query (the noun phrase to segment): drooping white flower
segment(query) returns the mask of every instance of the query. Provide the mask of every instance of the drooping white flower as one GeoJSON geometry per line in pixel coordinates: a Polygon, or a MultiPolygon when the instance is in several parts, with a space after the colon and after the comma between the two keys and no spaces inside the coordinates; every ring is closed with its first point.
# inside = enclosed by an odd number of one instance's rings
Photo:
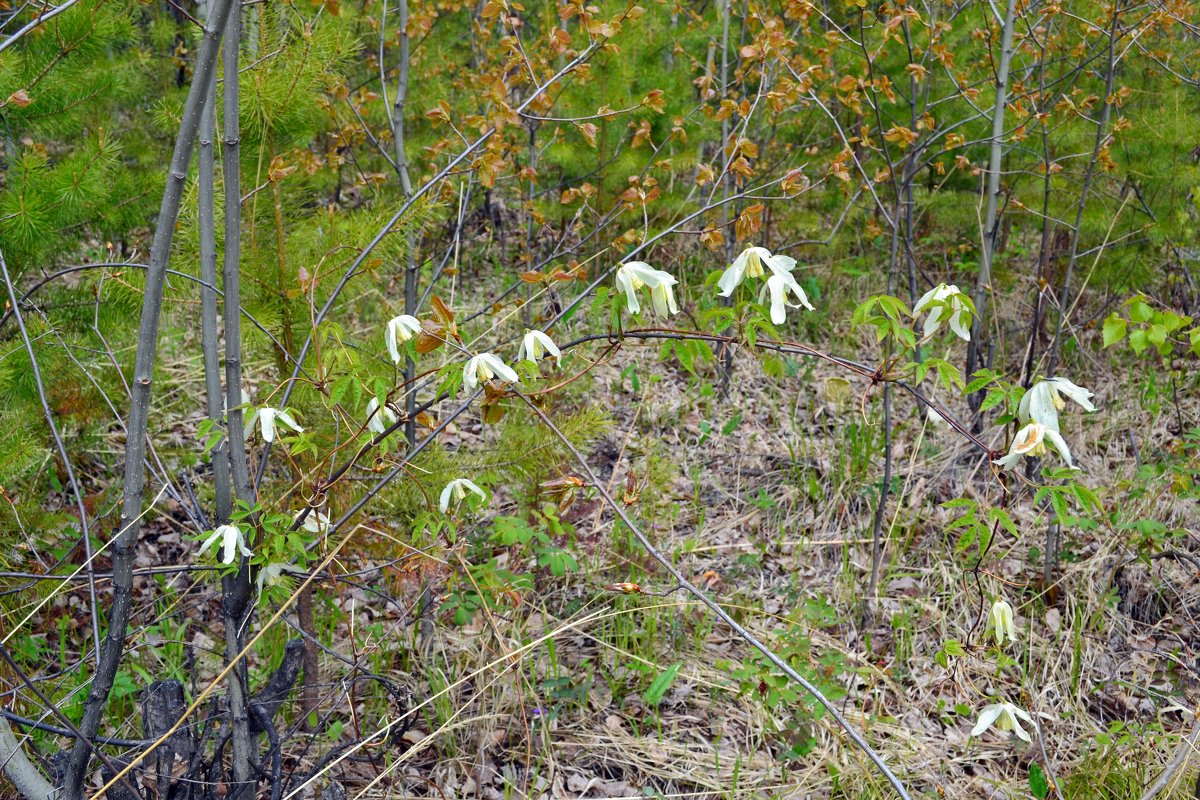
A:
{"type": "Polygon", "coordinates": [[[561,358],[561,351],[548,335],[539,330],[527,329],[518,352],[518,360],[527,359],[539,361],[546,353],[556,358],[561,358]]]}
{"type": "Polygon", "coordinates": [[[221,561],[225,564],[232,564],[238,553],[249,558],[253,554],[246,546],[244,536],[236,525],[219,525],[200,547],[201,552],[207,551],[213,544],[220,540],[222,551],[221,561]]]}
{"type": "Polygon", "coordinates": [[[1047,442],[1061,455],[1071,469],[1079,469],[1073,463],[1067,444],[1058,431],[1037,422],[1033,422],[1020,429],[1014,438],[1007,455],[993,462],[1004,469],[1012,469],[1024,457],[1040,457],[1047,452],[1047,442]]]}
{"type": "MultiPolygon", "coordinates": [[[[331,521],[327,515],[316,509],[311,509],[304,519],[302,524],[302,528],[310,533],[321,534],[328,530],[331,521]]],[[[295,515],[298,520],[303,511],[295,515]]]]}
{"type": "Polygon", "coordinates": [[[1016,634],[1012,608],[1004,599],[998,599],[993,603],[990,613],[991,621],[998,646],[1004,647],[1006,637],[1009,642],[1016,642],[1016,634]]]}
{"type": "Polygon", "coordinates": [[[1091,401],[1093,393],[1085,388],[1077,385],[1065,378],[1052,378],[1045,380],[1040,380],[1027,391],[1019,404],[1018,415],[1021,421],[1026,422],[1032,421],[1045,426],[1055,431],[1059,431],[1058,411],[1063,409],[1066,403],[1059,394],[1064,395],[1082,406],[1085,411],[1092,412],[1096,410],[1091,401]]]}
{"type": "Polygon", "coordinates": [[[939,329],[944,318],[948,315],[950,328],[958,337],[966,341],[970,340],[971,307],[967,296],[959,290],[957,286],[941,283],[923,295],[918,301],[912,312],[914,319],[932,305],[924,324],[924,337],[929,337],[939,329]]]}
{"type": "Polygon", "coordinates": [[[617,270],[615,278],[617,286],[626,294],[628,313],[635,314],[640,312],[640,305],[635,291],[645,286],[650,288],[653,305],[657,314],[664,317],[679,312],[672,289],[678,281],[666,271],[656,270],[645,263],[633,261],[625,263],[617,270]]]}
{"type": "Polygon", "coordinates": [[[257,592],[260,596],[265,588],[270,588],[289,585],[290,579],[286,573],[290,569],[289,565],[284,563],[272,562],[261,568],[256,579],[257,592]]]}
{"type": "Polygon", "coordinates": [[[287,410],[264,406],[256,409],[252,415],[245,421],[243,435],[247,438],[253,429],[256,419],[260,422],[263,441],[270,443],[276,438],[277,426],[281,425],[297,432],[303,432],[303,428],[299,425],[287,410]]]}
{"type": "Polygon", "coordinates": [[[769,292],[771,299],[770,317],[773,324],[779,325],[786,321],[786,307],[797,308],[804,307],[811,311],[813,307],[808,300],[805,292],[789,272],[780,272],[771,275],[768,279],[762,293],[769,292]],[[788,296],[793,294],[798,298],[799,303],[792,303],[788,301],[788,296]]]}
{"type": "Polygon", "coordinates": [[[986,706],[981,712],[976,725],[971,732],[971,736],[979,736],[994,725],[997,729],[1016,733],[1018,737],[1027,742],[1031,742],[1031,737],[1021,726],[1019,720],[1023,720],[1036,729],[1036,723],[1023,709],[1009,703],[1005,702],[986,706]]]}
{"type": "Polygon", "coordinates": [[[386,344],[390,355],[394,363],[398,364],[402,358],[399,348],[399,342],[406,342],[422,330],[421,322],[415,317],[407,314],[402,314],[391,319],[387,324],[385,332],[386,344]]]}
{"type": "Polygon", "coordinates": [[[796,263],[795,259],[788,256],[775,255],[765,248],[751,246],[744,250],[725,270],[718,282],[720,296],[729,297],[737,287],[748,277],[758,278],[764,275],[764,266],[775,274],[790,274],[796,263]]]}
{"type": "Polygon", "coordinates": [[[376,398],[372,397],[368,402],[366,412],[368,417],[367,426],[372,433],[381,434],[398,420],[398,416],[386,405],[381,405],[376,398]]]}
{"type": "MultiPolygon", "coordinates": [[[[252,406],[252,399],[249,393],[244,388],[240,389],[241,402],[239,407],[247,408],[252,406]]],[[[227,398],[223,396],[223,406],[226,416],[228,415],[228,411],[227,398]]]]}
{"type": "Polygon", "coordinates": [[[464,368],[463,379],[465,388],[472,391],[481,383],[497,378],[502,381],[513,383],[519,383],[520,379],[516,372],[507,365],[498,357],[491,353],[481,353],[468,360],[464,368]]]}
{"type": "Polygon", "coordinates": [[[439,500],[439,510],[446,514],[452,502],[456,507],[466,498],[468,489],[486,501],[487,497],[486,493],[470,480],[465,478],[458,478],[450,481],[442,491],[439,500]]]}

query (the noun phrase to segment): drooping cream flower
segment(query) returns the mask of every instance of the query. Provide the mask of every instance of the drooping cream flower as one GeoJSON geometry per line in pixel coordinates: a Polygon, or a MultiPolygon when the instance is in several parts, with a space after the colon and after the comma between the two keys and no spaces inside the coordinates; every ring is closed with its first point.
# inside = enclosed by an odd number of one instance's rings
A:
{"type": "Polygon", "coordinates": [[[290,567],[287,563],[272,562],[261,568],[256,579],[256,587],[260,598],[265,588],[285,587],[292,583],[292,579],[287,573],[290,567]]]}
{"type": "Polygon", "coordinates": [[[662,317],[679,312],[674,295],[673,288],[677,282],[675,278],[665,271],[657,270],[642,262],[633,261],[623,264],[616,272],[615,280],[617,285],[625,294],[629,313],[634,314],[639,313],[641,308],[637,296],[636,291],[644,286],[650,288],[652,302],[656,313],[662,317]]]}
{"type": "Polygon", "coordinates": [[[470,480],[465,478],[458,478],[450,481],[442,491],[439,500],[439,510],[446,514],[452,502],[457,507],[467,496],[467,491],[470,490],[486,501],[487,497],[486,493],[470,480]]]}
{"type": "Polygon", "coordinates": [[[1009,643],[1017,641],[1012,607],[1004,599],[998,599],[993,603],[990,613],[991,621],[998,646],[1004,647],[1006,638],[1009,643]]]}
{"type": "Polygon", "coordinates": [[[1018,415],[1021,421],[1038,423],[1055,431],[1059,431],[1058,412],[1065,407],[1066,401],[1059,395],[1064,395],[1079,404],[1085,411],[1092,412],[1096,410],[1091,401],[1093,393],[1085,388],[1077,385],[1065,378],[1053,378],[1036,382],[1023,396],[1018,409],[1018,415]]]}
{"type": "MultiPolygon", "coordinates": [[[[314,508],[305,516],[302,527],[305,531],[316,534],[321,534],[328,530],[330,523],[329,516],[314,508]]],[[[296,514],[297,520],[303,512],[296,514]]]]}
{"type": "Polygon", "coordinates": [[[1000,730],[1014,732],[1018,737],[1027,742],[1031,742],[1031,737],[1021,726],[1019,720],[1023,720],[1036,729],[1036,723],[1025,711],[1014,705],[1005,702],[986,706],[981,712],[976,725],[971,732],[971,736],[975,737],[980,735],[993,726],[1000,730]]]}
{"type": "Polygon", "coordinates": [[[200,547],[201,552],[207,551],[213,544],[220,540],[222,551],[221,561],[225,564],[232,564],[239,552],[244,556],[248,557],[253,554],[246,546],[244,536],[236,525],[219,525],[200,547]]]}
{"type": "Polygon", "coordinates": [[[518,360],[527,359],[535,361],[541,360],[544,355],[548,354],[556,358],[561,358],[561,351],[549,336],[540,330],[527,329],[518,352],[518,360]]]}
{"type": "Polygon", "coordinates": [[[953,333],[965,341],[970,341],[971,307],[969,298],[954,285],[941,283],[923,295],[918,301],[912,312],[914,319],[927,309],[931,308],[924,324],[924,337],[928,337],[936,333],[945,317],[949,315],[949,325],[953,333]]]}
{"type": "Polygon", "coordinates": [[[520,379],[516,372],[506,364],[498,357],[491,353],[481,353],[468,360],[464,368],[463,378],[464,386],[472,392],[480,383],[495,379],[511,383],[519,383],[520,379]]]}
{"type": "Polygon", "coordinates": [[[1073,463],[1067,444],[1058,431],[1037,422],[1032,422],[1021,429],[1014,438],[1007,455],[993,462],[1004,469],[1012,469],[1024,457],[1039,457],[1047,453],[1047,442],[1061,455],[1071,469],[1079,469],[1073,463]]]}
{"type": "Polygon", "coordinates": [[[367,426],[368,430],[375,434],[381,434],[398,420],[398,416],[386,405],[381,405],[377,399],[373,397],[368,401],[366,412],[368,417],[367,426]]]}
{"type": "Polygon", "coordinates": [[[248,437],[253,429],[256,419],[260,422],[262,439],[269,443],[275,440],[277,432],[277,427],[281,425],[296,432],[303,432],[304,430],[295,420],[287,410],[264,406],[256,409],[252,415],[245,421],[243,436],[248,437]]]}
{"type": "Polygon", "coordinates": [[[786,307],[796,308],[804,307],[811,311],[813,307],[810,303],[803,289],[789,272],[781,272],[770,275],[763,292],[769,292],[771,297],[770,318],[773,324],[779,325],[786,321],[786,307]],[[789,295],[794,295],[800,303],[792,303],[788,301],[789,295]]]}
{"type": "Polygon", "coordinates": [[[394,363],[398,364],[402,358],[399,348],[399,343],[408,341],[422,330],[421,322],[415,317],[407,314],[402,314],[391,319],[387,324],[385,332],[385,340],[390,355],[394,363]]]}
{"type": "Polygon", "coordinates": [[[764,267],[776,275],[783,274],[790,274],[796,263],[795,259],[788,256],[775,255],[765,248],[750,246],[742,252],[724,272],[718,282],[720,296],[729,297],[733,292],[747,277],[758,278],[765,274],[764,267]]]}

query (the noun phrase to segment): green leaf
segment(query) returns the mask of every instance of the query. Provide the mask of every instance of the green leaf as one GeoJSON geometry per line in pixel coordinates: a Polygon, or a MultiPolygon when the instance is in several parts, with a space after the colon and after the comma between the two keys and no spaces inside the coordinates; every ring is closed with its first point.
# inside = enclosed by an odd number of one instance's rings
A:
{"type": "Polygon", "coordinates": [[[985,386],[989,384],[993,379],[989,376],[985,376],[983,377],[976,377],[968,384],[964,390],[964,394],[971,394],[980,390],[985,386]]]}
{"type": "Polygon", "coordinates": [[[1108,347],[1122,340],[1126,336],[1127,326],[1126,320],[1113,313],[1105,321],[1103,325],[1103,346],[1108,347]]]}
{"type": "Polygon", "coordinates": [[[743,417],[742,413],[738,412],[723,426],[722,431],[723,435],[729,435],[738,427],[743,417]]]}
{"type": "Polygon", "coordinates": [[[994,507],[989,510],[989,516],[992,520],[997,521],[1015,538],[1018,534],[1015,524],[1009,512],[1004,508],[994,507]]]}
{"type": "Polygon", "coordinates": [[[953,657],[961,657],[966,655],[965,649],[956,639],[949,639],[943,644],[943,649],[946,654],[953,657]]]}
{"type": "Polygon", "coordinates": [[[1142,323],[1149,321],[1153,317],[1153,312],[1150,306],[1140,299],[1135,299],[1129,303],[1129,316],[1132,321],[1142,323]]]}
{"type": "Polygon", "coordinates": [[[980,407],[980,413],[985,412],[1001,404],[1005,399],[1005,393],[999,389],[993,389],[989,391],[980,407]]]}
{"type": "Polygon", "coordinates": [[[1138,330],[1131,333],[1129,336],[1130,347],[1135,353],[1139,355],[1146,350],[1149,346],[1148,336],[1145,330],[1138,330]]]}
{"type": "Polygon", "coordinates": [[[681,663],[676,663],[668,668],[654,679],[644,694],[644,699],[649,705],[656,706],[660,703],[673,682],[681,666],[681,663]]]}
{"type": "Polygon", "coordinates": [[[1037,762],[1030,762],[1028,779],[1031,793],[1038,800],[1043,800],[1049,795],[1050,787],[1046,776],[1037,762]]]}

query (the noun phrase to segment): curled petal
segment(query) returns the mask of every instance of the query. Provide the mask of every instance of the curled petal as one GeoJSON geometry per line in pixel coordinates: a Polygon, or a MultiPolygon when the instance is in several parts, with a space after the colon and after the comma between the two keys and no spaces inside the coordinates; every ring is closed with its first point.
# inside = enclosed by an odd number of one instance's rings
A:
{"type": "Polygon", "coordinates": [[[993,704],[985,707],[979,717],[976,724],[971,732],[970,736],[978,736],[991,727],[1000,715],[1004,707],[1000,704],[993,704]]]}

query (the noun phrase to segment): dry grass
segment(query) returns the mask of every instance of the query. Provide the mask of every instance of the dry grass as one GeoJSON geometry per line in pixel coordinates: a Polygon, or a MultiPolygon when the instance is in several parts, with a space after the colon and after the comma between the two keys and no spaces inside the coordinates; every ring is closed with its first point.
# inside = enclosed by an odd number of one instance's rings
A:
{"type": "MultiPolygon", "coordinates": [[[[659,364],[655,348],[630,345],[591,373],[589,396],[611,397],[615,428],[592,454],[601,476],[619,490],[629,469],[653,479],[635,510],[657,544],[768,642],[787,647],[787,632],[806,641],[798,662],[844,688],[843,711],[904,779],[915,797],[1028,797],[1029,762],[1048,766],[1039,749],[992,732],[970,741],[975,712],[997,695],[1015,701],[1039,719],[1050,767],[1070,797],[1137,797],[1175,755],[1178,740],[1195,725],[1198,581],[1194,564],[1174,558],[1132,563],[1127,534],[1105,524],[1067,531],[1068,554],[1055,585],[1044,587],[1029,549],[1041,546],[1048,519],[1019,487],[1010,505],[1021,536],[1001,533],[981,564],[955,550],[944,501],[961,496],[997,503],[1002,487],[949,430],[924,424],[898,394],[893,455],[897,484],[885,521],[886,545],[878,598],[864,598],[871,562],[871,522],[879,480],[880,391],[867,397],[827,366],[800,362],[793,378],[767,379],[754,359],[739,357],[727,396],[710,369],[711,396],[677,365],[659,364]],[[1014,665],[999,672],[990,657],[981,612],[1000,591],[1015,605],[1021,638],[1014,665]],[[951,638],[968,650],[944,669],[934,657],[951,638]],[[639,391],[620,373],[632,364],[638,369],[639,391]]],[[[439,625],[426,653],[408,650],[416,583],[388,579],[400,602],[386,602],[368,586],[339,586],[325,610],[332,652],[363,662],[412,689],[421,706],[403,747],[362,749],[375,761],[341,759],[295,796],[316,796],[335,778],[352,798],[579,798],[886,797],[887,787],[829,719],[813,719],[786,705],[768,709],[757,689],[742,693],[732,672],[750,653],[681,595],[622,597],[604,588],[637,573],[647,591],[666,590],[644,556],[615,543],[611,517],[596,503],[581,499],[572,510],[582,569],[559,580],[539,573],[537,589],[508,610],[478,615],[466,628],[439,625]],[[679,674],[659,706],[648,705],[643,693],[654,676],[678,662],[679,674]],[[782,755],[811,736],[811,748],[795,759],[782,755]]],[[[1136,457],[1153,464],[1179,451],[1172,405],[1151,414],[1129,397],[1128,376],[1097,360],[1071,376],[1097,391],[1099,414],[1072,414],[1065,427],[1089,485],[1101,491],[1109,510],[1188,530],[1177,549],[1196,551],[1195,501],[1161,489],[1132,495],[1136,457]]],[[[396,720],[376,688],[346,689],[347,664],[325,656],[326,707],[344,722],[342,741],[396,720]]],[[[187,640],[200,650],[200,677],[218,668],[219,624],[181,577],[176,597],[196,623],[187,640]]],[[[405,539],[401,526],[373,518],[356,535],[373,545],[340,565],[351,572],[377,563],[365,555],[405,539]]],[[[146,564],[184,563],[187,549],[169,523],[145,553],[146,564]]],[[[291,738],[284,773],[311,770],[331,743],[291,738]]],[[[1180,774],[1174,796],[1185,796],[1195,775],[1180,774]]],[[[1187,395],[1181,413],[1196,419],[1197,397],[1187,395]]],[[[165,615],[146,600],[142,620],[165,615]]],[[[457,428],[468,439],[478,426],[466,419],[457,428]]],[[[508,513],[512,506],[499,497],[492,512],[508,513]]],[[[270,669],[269,656],[258,656],[256,669],[270,669]]]]}

